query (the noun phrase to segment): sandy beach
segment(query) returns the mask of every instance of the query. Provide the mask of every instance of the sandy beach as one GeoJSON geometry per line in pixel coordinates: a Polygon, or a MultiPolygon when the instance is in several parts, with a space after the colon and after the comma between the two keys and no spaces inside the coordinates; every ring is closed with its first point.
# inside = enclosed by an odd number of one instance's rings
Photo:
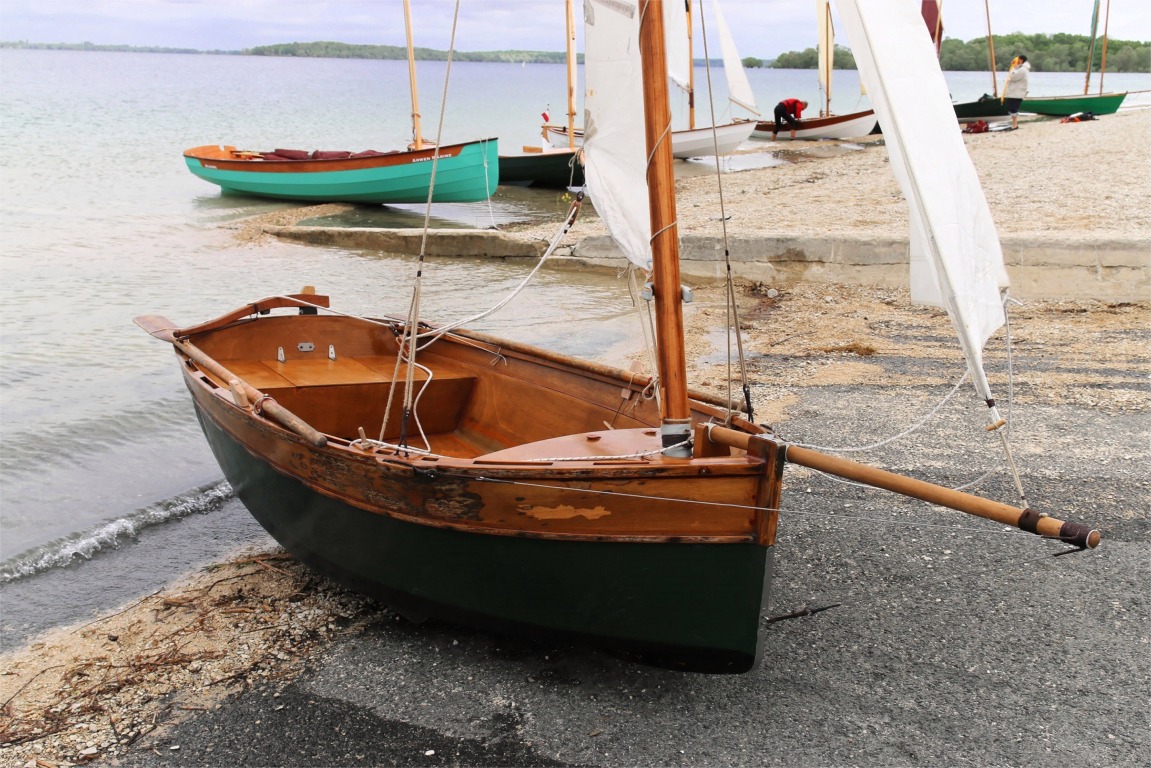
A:
{"type": "MultiPolygon", "coordinates": [[[[587,649],[491,636],[456,627],[411,625],[383,608],[329,584],[278,551],[245,553],[83,626],[59,629],[0,659],[0,763],[45,768],[98,761],[126,765],[714,765],[943,764],[1145,765],[1151,756],[1146,704],[1151,617],[1148,601],[1151,399],[1151,304],[1080,296],[1012,308],[1009,358],[1004,330],[987,345],[992,385],[1011,393],[1021,465],[1044,502],[1104,531],[1100,551],[1053,559],[1052,544],[1008,533],[920,505],[840,489],[807,471],[789,469],[795,516],[782,532],[774,614],[841,601],[847,607],[772,629],[765,667],[741,678],[707,678],[641,668],[587,649]],[[939,536],[891,522],[945,527],[939,536]],[[843,523],[857,511],[867,523],[843,523]]],[[[964,372],[945,313],[911,305],[904,289],[863,285],[740,283],[740,304],[756,418],[794,439],[842,446],[897,432],[928,415],[964,372]]],[[[1018,130],[964,136],[1001,235],[1084,242],[1122,238],[1151,244],[1151,109],[1074,124],[1025,119],[1018,130]]],[[[777,147],[785,164],[722,174],[724,211],[732,233],[867,237],[905,237],[908,211],[877,137],[849,147],[777,147]]],[[[877,463],[946,483],[967,481],[996,463],[968,386],[905,446],[875,453],[877,463]]],[[[700,387],[726,392],[723,286],[702,286],[688,316],[693,379],[700,387]]],[[[677,181],[681,234],[715,234],[719,226],[714,175],[677,181]]],[[[289,225],[318,211],[306,209],[254,218],[236,230],[239,241],[259,240],[264,225],[289,225]]],[[[980,492],[1012,502],[1012,489],[1001,471],[980,492]]],[[[554,223],[508,228],[517,238],[550,238],[554,223]]],[[[570,242],[605,233],[591,214],[567,237],[570,242]]]]}

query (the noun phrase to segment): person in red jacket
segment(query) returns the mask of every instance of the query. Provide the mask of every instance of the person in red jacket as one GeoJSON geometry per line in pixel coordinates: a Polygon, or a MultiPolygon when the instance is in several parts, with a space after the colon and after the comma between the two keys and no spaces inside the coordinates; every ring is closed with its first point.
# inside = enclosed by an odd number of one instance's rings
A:
{"type": "Polygon", "coordinates": [[[774,126],[772,134],[773,141],[785,120],[790,128],[790,138],[794,139],[798,121],[802,116],[802,110],[808,107],[808,102],[792,98],[788,98],[778,103],[774,110],[774,126]]]}

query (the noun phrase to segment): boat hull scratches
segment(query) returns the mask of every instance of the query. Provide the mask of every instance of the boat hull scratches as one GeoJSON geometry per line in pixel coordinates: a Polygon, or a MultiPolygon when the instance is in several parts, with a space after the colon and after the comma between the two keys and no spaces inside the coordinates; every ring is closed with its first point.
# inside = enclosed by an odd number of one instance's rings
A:
{"type": "Polygon", "coordinates": [[[370,511],[322,493],[250,453],[243,444],[214,422],[197,401],[197,415],[208,442],[234,491],[258,522],[293,556],[336,582],[377,599],[405,615],[438,619],[491,631],[544,636],[560,635],[619,653],[640,662],[673,669],[707,673],[744,673],[757,667],[762,653],[763,615],[769,598],[773,548],[751,543],[596,541],[488,534],[422,524],[370,511]]]}

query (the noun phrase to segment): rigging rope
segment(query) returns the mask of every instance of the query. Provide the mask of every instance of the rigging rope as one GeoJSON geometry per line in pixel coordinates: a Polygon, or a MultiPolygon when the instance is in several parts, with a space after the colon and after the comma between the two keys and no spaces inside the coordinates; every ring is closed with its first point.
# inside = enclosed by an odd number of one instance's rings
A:
{"type": "Polygon", "coordinates": [[[741,327],[735,293],[734,278],[731,264],[724,194],[716,124],[716,119],[706,25],[706,20],[701,1],[700,10],[701,31],[703,39],[705,70],[709,95],[708,103],[710,112],[713,147],[716,159],[716,184],[718,193],[727,285],[726,297],[727,311],[726,315],[727,375],[728,390],[725,423],[730,425],[735,413],[730,404],[735,401],[732,391],[732,359],[731,340],[734,329],[737,346],[740,375],[748,421],[754,421],[754,416],[741,327]]]}
{"type": "Polygon", "coordinates": [[[432,166],[416,272],[406,324],[397,357],[380,432],[380,440],[382,440],[389,420],[395,394],[401,362],[407,357],[409,364],[406,370],[399,443],[406,444],[409,420],[413,413],[415,398],[414,389],[417,351],[416,334],[419,320],[423,270],[426,260],[426,247],[430,226],[432,204],[441,145],[448,90],[454,53],[454,45],[460,9],[460,0],[456,0],[448,50],[432,166]]]}

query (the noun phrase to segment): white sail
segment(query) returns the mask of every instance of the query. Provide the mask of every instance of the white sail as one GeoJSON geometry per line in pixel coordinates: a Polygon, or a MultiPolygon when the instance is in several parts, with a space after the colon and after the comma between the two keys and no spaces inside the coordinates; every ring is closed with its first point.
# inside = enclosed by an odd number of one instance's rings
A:
{"type": "Polygon", "coordinates": [[[650,240],[651,229],[646,178],[646,156],[641,63],[639,45],[639,9],[637,0],[584,0],[585,30],[585,89],[584,144],[585,179],[593,205],[619,247],[630,261],[645,270],[652,266],[650,240]]]}
{"type": "Polygon", "coordinates": [[[829,0],[816,0],[818,43],[818,72],[819,82],[824,93],[824,102],[823,113],[830,114],[831,87],[834,62],[834,33],[829,0]]]}
{"type": "Polygon", "coordinates": [[[714,14],[719,36],[730,101],[758,116],[759,114],[754,95],[729,28],[721,10],[719,0],[711,0],[710,4],[714,14]]]}
{"type": "Polygon", "coordinates": [[[1005,321],[999,291],[1008,285],[999,239],[980,183],[956,123],[948,89],[918,8],[905,0],[838,0],[840,18],[885,137],[890,163],[910,207],[911,289],[913,301],[946,308],[954,324],[978,390],[985,400],[992,400],[982,363],[982,345],[1005,321]]]}
{"type": "Polygon", "coordinates": [[[691,51],[690,31],[688,27],[687,3],[692,0],[669,0],[663,4],[664,13],[665,44],[668,78],[684,92],[690,92],[693,86],[692,77],[693,57],[691,51]]]}

